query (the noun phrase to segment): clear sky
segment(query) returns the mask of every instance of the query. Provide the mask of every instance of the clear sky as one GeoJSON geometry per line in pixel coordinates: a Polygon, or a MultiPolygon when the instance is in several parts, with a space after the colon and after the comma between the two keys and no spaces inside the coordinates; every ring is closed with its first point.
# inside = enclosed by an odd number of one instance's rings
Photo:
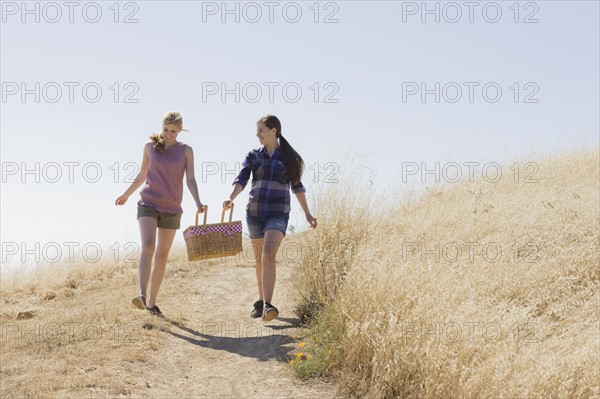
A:
{"type": "MultiPolygon", "coordinates": [[[[127,178],[133,177],[149,134],[160,131],[162,114],[173,109],[182,112],[186,129],[178,138],[194,148],[200,197],[210,208],[209,220],[216,223],[240,163],[249,149],[258,147],[254,121],[264,114],[276,114],[283,123],[283,134],[305,159],[307,195],[353,171],[344,169],[343,159],[356,153],[375,173],[375,190],[402,187],[405,163],[466,162],[504,162],[599,144],[599,10],[598,1],[462,2],[339,1],[335,2],[225,2],[167,1],[46,3],[2,2],[1,49],[1,159],[2,163],[1,226],[3,264],[21,263],[22,249],[49,248],[42,258],[58,259],[49,243],[57,243],[63,252],[59,260],[67,258],[67,241],[77,256],[86,244],[99,243],[105,257],[127,254],[127,243],[140,243],[135,211],[139,193],[132,195],[126,205],[117,208],[113,201],[128,188],[127,178]]],[[[195,207],[188,189],[184,190],[182,228],[175,240],[183,244],[182,230],[193,223],[195,207]]],[[[307,227],[293,198],[291,224],[300,229],[307,227]]],[[[237,202],[234,218],[243,220],[248,187],[237,202]]]]}

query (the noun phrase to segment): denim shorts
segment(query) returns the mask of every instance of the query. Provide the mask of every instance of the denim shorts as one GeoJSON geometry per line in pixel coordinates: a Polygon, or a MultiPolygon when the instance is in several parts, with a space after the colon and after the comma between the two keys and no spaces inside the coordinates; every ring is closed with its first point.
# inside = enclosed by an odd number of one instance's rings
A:
{"type": "Polygon", "coordinates": [[[285,236],[287,228],[289,218],[289,214],[285,214],[281,215],[273,216],[258,217],[247,214],[246,217],[249,233],[250,238],[262,238],[267,230],[276,230],[282,232],[285,236]]]}
{"type": "Polygon", "coordinates": [[[175,214],[160,212],[151,207],[145,206],[138,204],[137,213],[137,218],[144,217],[152,217],[157,219],[157,228],[176,229],[180,228],[181,213],[175,213],[175,214]]]}

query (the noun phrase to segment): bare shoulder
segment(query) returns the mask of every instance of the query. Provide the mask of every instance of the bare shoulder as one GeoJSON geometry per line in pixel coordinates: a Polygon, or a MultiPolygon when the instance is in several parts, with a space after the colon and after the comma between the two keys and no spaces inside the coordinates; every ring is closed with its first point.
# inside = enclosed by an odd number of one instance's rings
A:
{"type": "Polygon", "coordinates": [[[190,157],[193,156],[193,151],[192,147],[186,144],[184,144],[185,148],[185,155],[186,157],[190,157]]]}

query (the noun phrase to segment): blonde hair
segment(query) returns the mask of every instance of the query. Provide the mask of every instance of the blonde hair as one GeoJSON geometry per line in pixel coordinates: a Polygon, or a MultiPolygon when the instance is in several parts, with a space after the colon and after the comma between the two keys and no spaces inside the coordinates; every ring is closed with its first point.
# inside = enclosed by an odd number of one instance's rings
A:
{"type": "MultiPolygon", "coordinates": [[[[168,111],[163,117],[162,122],[163,126],[168,124],[172,124],[178,126],[183,131],[188,131],[185,129],[183,129],[183,121],[182,116],[179,112],[175,111],[168,111]]],[[[165,145],[164,141],[164,137],[161,132],[161,134],[153,134],[149,136],[154,143],[154,148],[159,151],[164,150],[165,145]]]]}

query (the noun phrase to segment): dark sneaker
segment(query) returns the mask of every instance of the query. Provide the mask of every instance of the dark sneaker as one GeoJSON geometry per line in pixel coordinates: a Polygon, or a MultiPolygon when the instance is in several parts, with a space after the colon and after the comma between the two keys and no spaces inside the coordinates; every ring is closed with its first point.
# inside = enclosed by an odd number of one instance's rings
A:
{"type": "Polygon", "coordinates": [[[133,298],[131,302],[132,302],[133,305],[140,309],[145,309],[146,307],[146,300],[144,296],[140,295],[133,298]]]}
{"type": "Polygon", "coordinates": [[[163,316],[163,315],[160,309],[156,305],[150,308],[147,308],[148,311],[153,315],[159,316],[163,316]]]}
{"type": "Polygon", "coordinates": [[[278,309],[271,304],[266,302],[265,303],[264,308],[264,312],[262,317],[262,321],[270,321],[278,317],[279,313],[278,309]]]}
{"type": "Polygon", "coordinates": [[[251,317],[254,318],[258,318],[262,316],[263,312],[263,304],[264,306],[263,300],[259,300],[255,302],[253,306],[254,307],[250,314],[251,317]]]}

